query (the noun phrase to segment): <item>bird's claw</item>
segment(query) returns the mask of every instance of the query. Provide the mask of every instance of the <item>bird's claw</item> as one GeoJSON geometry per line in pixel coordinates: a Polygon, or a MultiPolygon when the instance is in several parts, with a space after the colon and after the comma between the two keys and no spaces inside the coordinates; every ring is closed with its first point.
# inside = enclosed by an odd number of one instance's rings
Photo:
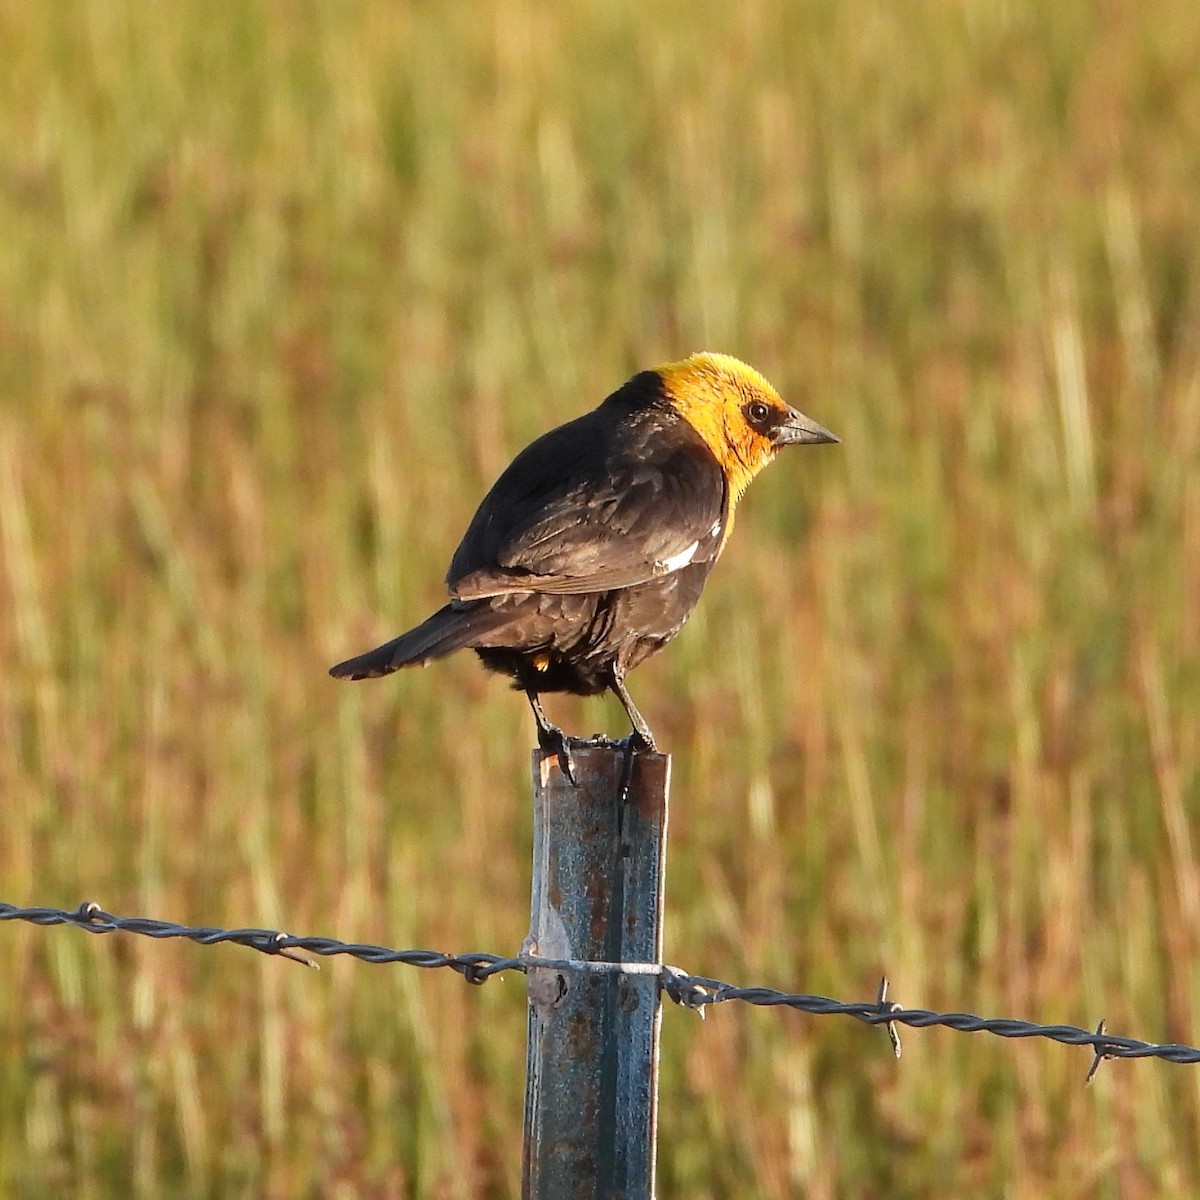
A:
{"type": "Polygon", "coordinates": [[[538,739],[540,747],[545,753],[555,755],[560,769],[574,787],[578,787],[578,779],[571,750],[571,739],[561,730],[554,727],[539,731],[538,739]]]}

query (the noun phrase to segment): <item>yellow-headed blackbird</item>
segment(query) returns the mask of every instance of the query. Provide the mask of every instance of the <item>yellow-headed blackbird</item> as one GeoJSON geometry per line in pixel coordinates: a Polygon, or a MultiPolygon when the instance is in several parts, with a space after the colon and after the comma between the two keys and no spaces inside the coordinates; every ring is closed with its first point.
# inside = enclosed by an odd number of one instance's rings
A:
{"type": "Polygon", "coordinates": [[[839,441],[832,433],[785,404],[758,371],[727,355],[702,353],[636,375],[592,411],[536,439],[516,457],[485,496],[451,562],[446,580],[451,600],[414,630],[331,669],[332,676],[354,680],[379,676],[471,647],[489,669],[511,676],[531,703],[542,747],[557,753],[565,773],[573,777],[568,739],[547,720],[539,702],[541,692],[615,693],[633,724],[632,746],[654,750],[653,734],[624,685],[626,673],[672,640],[689,615],[733,527],[736,504],[750,481],[784,445],[839,441]]]}

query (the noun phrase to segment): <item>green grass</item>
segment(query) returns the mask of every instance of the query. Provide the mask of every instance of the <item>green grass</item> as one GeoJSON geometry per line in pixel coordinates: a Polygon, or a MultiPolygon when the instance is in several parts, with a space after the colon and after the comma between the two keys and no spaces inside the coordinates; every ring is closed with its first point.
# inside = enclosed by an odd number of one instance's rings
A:
{"type": "MultiPolygon", "coordinates": [[[[666,930],[670,961],[726,978],[867,999],[885,968],[904,1004],[1093,1025],[1155,1040],[1200,1041],[1200,337],[1200,9],[1193,3],[768,3],[692,5],[5,3],[0,23],[0,898],[67,907],[89,897],[116,911],[450,949],[515,950],[527,929],[531,725],[524,704],[466,658],[374,685],[335,685],[327,665],[417,621],[438,601],[448,556],[485,487],[528,437],[592,405],[634,370],[706,346],[749,359],[844,445],[787,457],[754,486],[700,609],[672,649],[633,677],[634,693],[676,762],[666,930]]],[[[312,973],[249,952],[0,927],[0,1195],[18,1197],[504,1197],[518,1192],[524,1034],[524,986],[335,961],[312,973]]],[[[1200,1074],[1163,1063],[1110,1063],[1085,1091],[1086,1053],[1048,1044],[914,1031],[897,1067],[882,1034],[844,1021],[728,1007],[706,1021],[665,1014],[660,1160],[663,1197],[1190,1197],[1200,1190],[1200,1074]]],[[[562,700],[551,711],[574,728],[623,730],[615,705],[562,700]]]]}

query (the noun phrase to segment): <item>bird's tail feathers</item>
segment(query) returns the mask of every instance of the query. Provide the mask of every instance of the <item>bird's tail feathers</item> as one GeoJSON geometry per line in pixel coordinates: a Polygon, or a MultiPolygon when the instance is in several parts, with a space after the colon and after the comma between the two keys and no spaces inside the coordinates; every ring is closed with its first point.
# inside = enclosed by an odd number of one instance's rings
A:
{"type": "Polygon", "coordinates": [[[338,664],[330,669],[330,675],[338,679],[358,680],[383,676],[404,667],[424,664],[476,643],[479,638],[505,622],[506,616],[485,605],[456,606],[446,605],[413,629],[374,649],[338,664]]]}

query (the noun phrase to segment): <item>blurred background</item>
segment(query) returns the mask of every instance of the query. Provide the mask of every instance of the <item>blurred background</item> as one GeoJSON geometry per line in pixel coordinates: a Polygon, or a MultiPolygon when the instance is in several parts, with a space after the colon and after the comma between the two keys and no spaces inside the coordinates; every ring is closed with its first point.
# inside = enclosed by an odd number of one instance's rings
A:
{"type": "MultiPolygon", "coordinates": [[[[699,610],[671,649],[636,674],[633,691],[674,762],[666,957],[690,970],[742,982],[869,1000],[884,969],[903,1004],[1093,1026],[1157,1041],[1200,1041],[1200,725],[1200,7],[1190,0],[978,0],[661,3],[23,3],[0,1],[0,897],[67,908],[90,898],[117,912],[444,949],[515,952],[528,925],[532,724],[525,703],[466,656],[374,684],[334,684],[327,665],[412,625],[443,601],[442,573],[477,501],[511,455],[536,434],[591,407],[635,370],[706,347],[746,358],[844,444],[786,456],[753,488],[699,610]]],[[[451,973],[328,961],[319,972],[225,948],[8,925],[0,927],[0,1195],[18,1197],[510,1197],[518,1194],[525,1027],[524,980],[512,975],[472,989],[451,973]]],[[[727,1006],[709,1016],[665,1012],[659,1177],[663,1197],[1185,1197],[1200,1190],[1200,1073],[1160,1062],[1110,1063],[1086,1091],[1087,1051],[936,1030],[909,1033],[898,1065],[884,1035],[852,1021],[727,1006]]],[[[616,703],[550,698],[550,714],[577,731],[626,732],[616,703]]]]}

